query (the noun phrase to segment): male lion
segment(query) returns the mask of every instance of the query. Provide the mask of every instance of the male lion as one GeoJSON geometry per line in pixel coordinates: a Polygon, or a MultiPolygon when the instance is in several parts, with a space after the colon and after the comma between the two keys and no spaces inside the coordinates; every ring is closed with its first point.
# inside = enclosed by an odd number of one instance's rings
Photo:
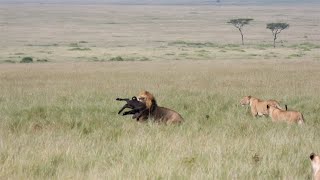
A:
{"type": "Polygon", "coordinates": [[[183,119],[181,115],[175,111],[167,108],[158,106],[156,101],[154,97],[150,92],[146,91],[142,91],[138,96],[138,100],[146,104],[148,111],[142,115],[140,119],[143,120],[147,120],[149,117],[154,119],[156,121],[160,122],[164,122],[168,124],[176,123],[180,123],[183,122],[183,119]]]}
{"type": "Polygon", "coordinates": [[[268,113],[266,106],[268,105],[271,105],[283,110],[280,106],[278,102],[274,100],[266,100],[266,101],[250,96],[246,96],[241,99],[240,103],[242,106],[246,105],[250,105],[251,109],[251,113],[253,117],[262,116],[268,113]]]}
{"type": "Polygon", "coordinates": [[[267,113],[271,118],[273,122],[282,121],[284,121],[290,123],[295,123],[302,124],[304,123],[304,119],[302,114],[301,112],[293,111],[288,111],[282,110],[276,107],[269,105],[267,105],[268,113],[267,113]]]}
{"type": "Polygon", "coordinates": [[[314,153],[311,153],[310,155],[311,165],[312,163],[313,175],[313,179],[316,180],[320,180],[320,157],[314,153]]]}

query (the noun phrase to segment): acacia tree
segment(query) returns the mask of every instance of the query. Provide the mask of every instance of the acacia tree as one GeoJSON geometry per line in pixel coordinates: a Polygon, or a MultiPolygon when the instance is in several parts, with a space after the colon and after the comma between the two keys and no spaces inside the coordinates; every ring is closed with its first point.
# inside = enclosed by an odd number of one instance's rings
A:
{"type": "Polygon", "coordinates": [[[285,23],[268,23],[266,27],[266,28],[271,30],[274,38],[272,39],[274,40],[273,45],[275,49],[275,42],[277,38],[277,35],[283,30],[289,27],[289,24],[285,23]]]}
{"type": "Polygon", "coordinates": [[[242,41],[242,45],[244,45],[243,34],[242,30],[243,26],[249,24],[249,22],[253,20],[254,19],[246,18],[240,18],[238,19],[232,19],[228,22],[226,23],[229,23],[235,26],[239,31],[241,35],[242,41]]]}

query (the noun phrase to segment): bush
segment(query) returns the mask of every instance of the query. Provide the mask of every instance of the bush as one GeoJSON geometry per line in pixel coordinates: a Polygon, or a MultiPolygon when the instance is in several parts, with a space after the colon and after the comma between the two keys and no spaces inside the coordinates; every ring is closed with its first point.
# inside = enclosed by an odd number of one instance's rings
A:
{"type": "Polygon", "coordinates": [[[129,57],[115,56],[117,57],[113,57],[108,60],[110,61],[150,61],[150,59],[146,57],[129,57]]]}
{"type": "Polygon", "coordinates": [[[203,42],[205,43],[199,42],[188,42],[179,40],[177,41],[176,41],[168,43],[168,45],[178,45],[188,47],[194,47],[198,48],[205,47],[218,47],[218,45],[210,42],[203,42]]]}
{"type": "Polygon", "coordinates": [[[9,63],[17,63],[15,61],[11,60],[5,60],[2,62],[9,63]]]}
{"type": "Polygon", "coordinates": [[[32,63],[33,62],[33,58],[31,57],[26,57],[22,58],[23,59],[19,62],[22,63],[32,63]]]}
{"type": "Polygon", "coordinates": [[[116,56],[118,57],[113,57],[109,60],[112,61],[124,61],[124,59],[120,56],[116,56]]]}
{"type": "Polygon", "coordinates": [[[48,62],[48,60],[46,59],[37,59],[37,62],[48,62]]]}
{"type": "Polygon", "coordinates": [[[78,43],[70,43],[69,46],[72,47],[79,47],[78,43]]]}
{"type": "Polygon", "coordinates": [[[72,51],[88,51],[92,49],[88,48],[82,48],[79,47],[70,49],[68,50],[72,51]]]}

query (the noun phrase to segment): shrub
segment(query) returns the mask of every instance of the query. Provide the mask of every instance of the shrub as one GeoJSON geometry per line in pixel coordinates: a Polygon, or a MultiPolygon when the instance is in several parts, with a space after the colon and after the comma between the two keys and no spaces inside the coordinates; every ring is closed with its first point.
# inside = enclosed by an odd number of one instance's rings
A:
{"type": "Polygon", "coordinates": [[[2,62],[9,63],[17,63],[15,61],[11,60],[5,60],[2,62]]]}
{"type": "Polygon", "coordinates": [[[72,51],[88,51],[92,49],[88,48],[82,48],[79,47],[70,49],[68,50],[72,51]]]}
{"type": "Polygon", "coordinates": [[[118,56],[114,57],[113,57],[108,60],[111,61],[150,61],[150,59],[146,57],[129,57],[131,56],[127,57],[118,56]]]}
{"type": "Polygon", "coordinates": [[[32,63],[33,62],[33,58],[31,57],[26,57],[22,58],[23,59],[19,62],[22,63],[32,63]]]}
{"type": "Polygon", "coordinates": [[[141,61],[150,61],[150,59],[146,57],[142,57],[137,60],[141,61]]]}
{"type": "Polygon", "coordinates": [[[46,59],[37,59],[37,62],[48,62],[48,60],[46,59]]]}
{"type": "Polygon", "coordinates": [[[69,46],[72,47],[79,47],[79,44],[77,43],[70,43],[69,46]]]}
{"type": "Polygon", "coordinates": [[[24,53],[14,53],[14,55],[24,55],[24,53]]]}
{"type": "Polygon", "coordinates": [[[168,43],[168,45],[176,45],[188,47],[195,47],[199,48],[204,47],[218,47],[218,45],[210,42],[203,42],[205,43],[199,42],[188,42],[179,40],[177,41],[176,41],[168,43]]]}
{"type": "Polygon", "coordinates": [[[118,57],[114,57],[110,58],[110,61],[125,61],[123,60],[125,59],[120,56],[116,56],[118,57]]]}

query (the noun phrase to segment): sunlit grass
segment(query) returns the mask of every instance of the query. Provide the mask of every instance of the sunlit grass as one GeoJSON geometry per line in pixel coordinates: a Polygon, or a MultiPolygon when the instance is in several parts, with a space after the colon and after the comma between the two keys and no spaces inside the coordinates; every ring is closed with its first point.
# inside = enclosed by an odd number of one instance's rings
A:
{"type": "Polygon", "coordinates": [[[0,179],[247,179],[311,179],[311,169],[308,156],[312,152],[320,152],[319,109],[320,65],[318,20],[319,14],[318,7],[305,6],[293,9],[285,7],[265,6],[164,6],[62,5],[29,4],[25,5],[4,5],[0,7],[1,27],[5,33],[0,42],[0,179]],[[184,117],[185,122],[178,126],[168,126],[151,122],[139,123],[129,117],[116,115],[123,103],[114,100],[118,97],[132,97],[142,90],[148,90],[156,96],[159,105],[174,109],[184,117]],[[287,104],[289,109],[301,111],[307,122],[302,126],[273,123],[268,117],[252,118],[247,107],[240,106],[239,101],[245,94],[264,99],[277,99],[281,105],[287,104]],[[277,48],[273,48],[271,33],[265,29],[265,24],[270,21],[284,19],[292,26],[280,35],[277,48]],[[254,23],[245,29],[245,46],[240,45],[240,35],[226,23],[230,18],[242,17],[255,18],[254,23]],[[18,63],[25,57],[33,57],[33,63],[18,63]]]}
{"type": "Polygon", "coordinates": [[[318,79],[320,66],[316,63],[281,63],[276,66],[267,62],[256,63],[232,62],[201,62],[186,61],[182,62],[135,62],[38,64],[27,65],[17,64],[0,66],[0,95],[0,138],[0,178],[34,178],[38,179],[57,178],[95,179],[114,178],[134,179],[153,178],[248,179],[310,179],[309,153],[318,150],[320,145],[316,139],[319,137],[319,98],[317,94],[319,83],[318,79]],[[179,126],[168,126],[152,123],[138,123],[130,118],[116,115],[122,103],[115,101],[115,97],[129,97],[137,94],[142,88],[151,91],[157,98],[159,105],[175,109],[185,118],[185,123],[179,126]],[[305,116],[306,124],[302,126],[274,123],[268,118],[252,118],[247,108],[239,106],[240,97],[248,94],[267,99],[272,98],[279,100],[283,104],[288,104],[289,108],[301,111],[305,116]]]}

